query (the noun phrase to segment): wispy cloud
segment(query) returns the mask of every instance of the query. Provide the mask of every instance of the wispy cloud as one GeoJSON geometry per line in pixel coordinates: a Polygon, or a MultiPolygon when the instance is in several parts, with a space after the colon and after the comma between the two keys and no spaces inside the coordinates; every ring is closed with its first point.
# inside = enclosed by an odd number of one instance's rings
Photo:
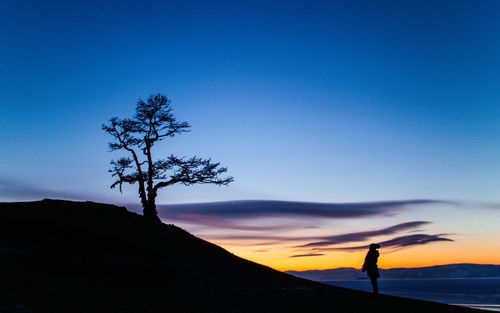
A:
{"type": "Polygon", "coordinates": [[[259,250],[254,250],[255,253],[265,253],[269,251],[268,249],[257,249],[259,250]]]}
{"type": "MultiPolygon", "coordinates": [[[[229,234],[210,237],[217,240],[237,241],[241,245],[248,245],[252,246],[257,245],[259,241],[272,241],[273,244],[280,244],[284,242],[305,242],[315,240],[314,242],[304,244],[293,247],[297,248],[306,248],[305,253],[292,255],[291,258],[323,255],[322,252],[335,251],[353,252],[368,249],[368,244],[353,246],[341,247],[332,247],[332,245],[340,245],[352,242],[375,242],[374,237],[412,231],[417,228],[431,223],[427,221],[411,221],[380,229],[361,232],[348,233],[330,236],[293,236],[261,235],[249,235],[229,234]],[[241,240],[251,242],[245,244],[241,240]]],[[[429,244],[436,242],[452,242],[455,240],[445,237],[451,234],[423,234],[412,234],[396,237],[389,240],[378,242],[382,249],[388,249],[397,250],[409,247],[429,244]]]]}
{"type": "MultiPolygon", "coordinates": [[[[246,226],[240,223],[235,223],[234,220],[247,220],[267,218],[289,218],[302,223],[309,219],[342,218],[359,218],[380,215],[388,215],[397,213],[404,209],[411,207],[435,204],[453,204],[452,202],[436,200],[413,200],[347,203],[325,203],[303,202],[260,200],[243,200],[234,201],[203,203],[163,205],[158,205],[159,214],[161,218],[193,223],[201,225],[212,226],[218,225],[217,227],[249,230],[254,226],[246,226]]],[[[299,225],[282,225],[275,227],[298,227],[299,225]]],[[[300,227],[315,227],[304,224],[300,227]]]]}
{"type": "MultiPolygon", "coordinates": [[[[429,244],[429,243],[443,241],[453,242],[453,240],[442,236],[446,236],[449,234],[437,234],[433,235],[425,234],[415,234],[413,235],[409,235],[397,237],[383,242],[379,242],[381,249],[386,248],[398,248],[429,244]]],[[[323,251],[354,251],[365,250],[369,248],[369,245],[364,245],[360,246],[343,247],[323,248],[315,248],[312,250],[323,251]]]]}
{"type": "Polygon", "coordinates": [[[322,256],[326,254],[316,253],[312,253],[310,254],[303,254],[293,255],[289,257],[292,258],[303,257],[307,257],[322,256]]]}
{"type": "MultiPolygon", "coordinates": [[[[333,248],[327,246],[344,244],[352,242],[369,242],[374,241],[372,238],[383,235],[389,235],[398,233],[411,231],[416,228],[431,223],[427,221],[411,221],[376,230],[372,230],[361,232],[350,233],[328,236],[285,236],[262,234],[258,234],[252,235],[232,233],[220,235],[211,235],[206,237],[213,240],[226,240],[232,242],[237,242],[241,245],[256,245],[262,241],[278,244],[286,242],[291,242],[302,243],[310,241],[315,242],[302,244],[293,248],[310,248],[309,251],[348,250],[361,250],[367,248],[367,245],[344,248],[333,248]]],[[[383,244],[389,246],[399,243],[401,247],[405,245],[402,239],[407,238],[407,245],[416,244],[420,235],[415,235],[418,237],[398,237],[399,241],[387,241],[383,244]]],[[[420,238],[420,242],[424,243],[424,238],[420,238]]],[[[437,238],[433,238],[436,242],[437,238]]],[[[429,240],[433,239],[427,238],[429,240]]]]}
{"type": "MultiPolygon", "coordinates": [[[[6,179],[0,178],[0,198],[9,199],[13,199],[19,201],[19,199],[26,200],[37,200],[45,198],[54,198],[61,199],[82,200],[96,200],[95,197],[90,197],[86,194],[75,192],[61,191],[38,187],[35,187],[28,184],[23,184],[13,181],[6,179]]],[[[104,199],[100,199],[101,201],[104,199]]]]}
{"type": "Polygon", "coordinates": [[[352,242],[356,242],[365,241],[372,237],[383,235],[388,235],[407,230],[413,229],[429,223],[431,223],[427,221],[412,221],[377,230],[361,232],[350,233],[338,235],[327,237],[322,237],[320,241],[309,243],[299,246],[300,247],[315,247],[333,245],[347,243],[352,242]]]}
{"type": "Polygon", "coordinates": [[[186,213],[180,213],[175,215],[175,219],[179,221],[185,222],[191,224],[195,224],[202,225],[207,227],[220,228],[233,229],[237,230],[258,231],[264,231],[271,230],[275,231],[280,230],[296,227],[295,225],[281,225],[261,226],[247,225],[240,222],[229,219],[222,219],[211,216],[198,214],[186,213]]]}

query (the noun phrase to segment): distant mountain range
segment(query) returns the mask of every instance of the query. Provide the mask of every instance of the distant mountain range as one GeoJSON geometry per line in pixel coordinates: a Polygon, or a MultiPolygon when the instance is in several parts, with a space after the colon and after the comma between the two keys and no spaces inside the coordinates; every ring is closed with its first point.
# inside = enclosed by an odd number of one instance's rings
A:
{"type": "MultiPolygon", "coordinates": [[[[466,264],[457,264],[441,265],[428,267],[380,269],[380,273],[381,279],[419,279],[442,278],[470,278],[493,277],[500,277],[500,265],[466,264]]],[[[318,281],[351,280],[367,279],[366,273],[362,273],[360,269],[350,268],[337,268],[335,269],[299,271],[287,271],[286,273],[299,277],[311,280],[318,281]]]]}

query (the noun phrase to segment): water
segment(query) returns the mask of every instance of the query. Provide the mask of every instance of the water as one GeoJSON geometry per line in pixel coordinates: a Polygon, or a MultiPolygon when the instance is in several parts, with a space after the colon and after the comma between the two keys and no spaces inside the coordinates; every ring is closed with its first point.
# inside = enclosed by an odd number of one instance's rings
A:
{"type": "MultiPolygon", "coordinates": [[[[457,278],[455,279],[423,279],[379,280],[379,285],[380,293],[397,296],[458,305],[500,312],[500,278],[457,278]]],[[[372,288],[369,280],[357,280],[355,281],[323,281],[327,284],[359,290],[371,292],[372,288]]]]}

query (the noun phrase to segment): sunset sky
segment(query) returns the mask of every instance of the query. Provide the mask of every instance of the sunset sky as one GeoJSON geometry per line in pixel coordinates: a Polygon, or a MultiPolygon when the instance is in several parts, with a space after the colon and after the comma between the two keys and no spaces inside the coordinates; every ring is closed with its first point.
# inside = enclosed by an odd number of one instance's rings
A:
{"type": "Polygon", "coordinates": [[[157,157],[169,155],[210,157],[228,168],[235,181],[229,186],[176,186],[162,191],[157,201],[164,222],[172,222],[236,254],[280,270],[298,270],[361,266],[368,243],[381,242],[380,268],[422,266],[463,262],[500,264],[500,21],[500,3],[495,1],[235,1],[146,1],[139,3],[120,1],[0,1],[0,133],[0,201],[20,201],[53,198],[107,202],[138,210],[137,186],[126,187],[123,194],[109,188],[113,180],[107,172],[110,160],[122,155],[108,152],[107,144],[111,139],[100,127],[112,117],[132,117],[137,100],[158,92],[170,97],[177,118],[191,123],[191,131],[155,146],[157,157]]]}

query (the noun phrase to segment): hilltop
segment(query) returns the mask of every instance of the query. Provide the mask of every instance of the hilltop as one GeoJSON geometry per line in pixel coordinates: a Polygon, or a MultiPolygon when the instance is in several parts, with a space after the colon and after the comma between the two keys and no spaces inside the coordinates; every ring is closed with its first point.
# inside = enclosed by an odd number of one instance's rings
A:
{"type": "Polygon", "coordinates": [[[374,303],[371,295],[363,292],[325,285],[292,276],[235,256],[222,248],[196,237],[173,225],[153,224],[137,214],[127,211],[124,207],[88,202],[75,202],[56,200],[44,200],[35,202],[0,203],[0,312],[287,312],[485,312],[460,307],[388,296],[381,296],[378,302],[374,303]]]}

